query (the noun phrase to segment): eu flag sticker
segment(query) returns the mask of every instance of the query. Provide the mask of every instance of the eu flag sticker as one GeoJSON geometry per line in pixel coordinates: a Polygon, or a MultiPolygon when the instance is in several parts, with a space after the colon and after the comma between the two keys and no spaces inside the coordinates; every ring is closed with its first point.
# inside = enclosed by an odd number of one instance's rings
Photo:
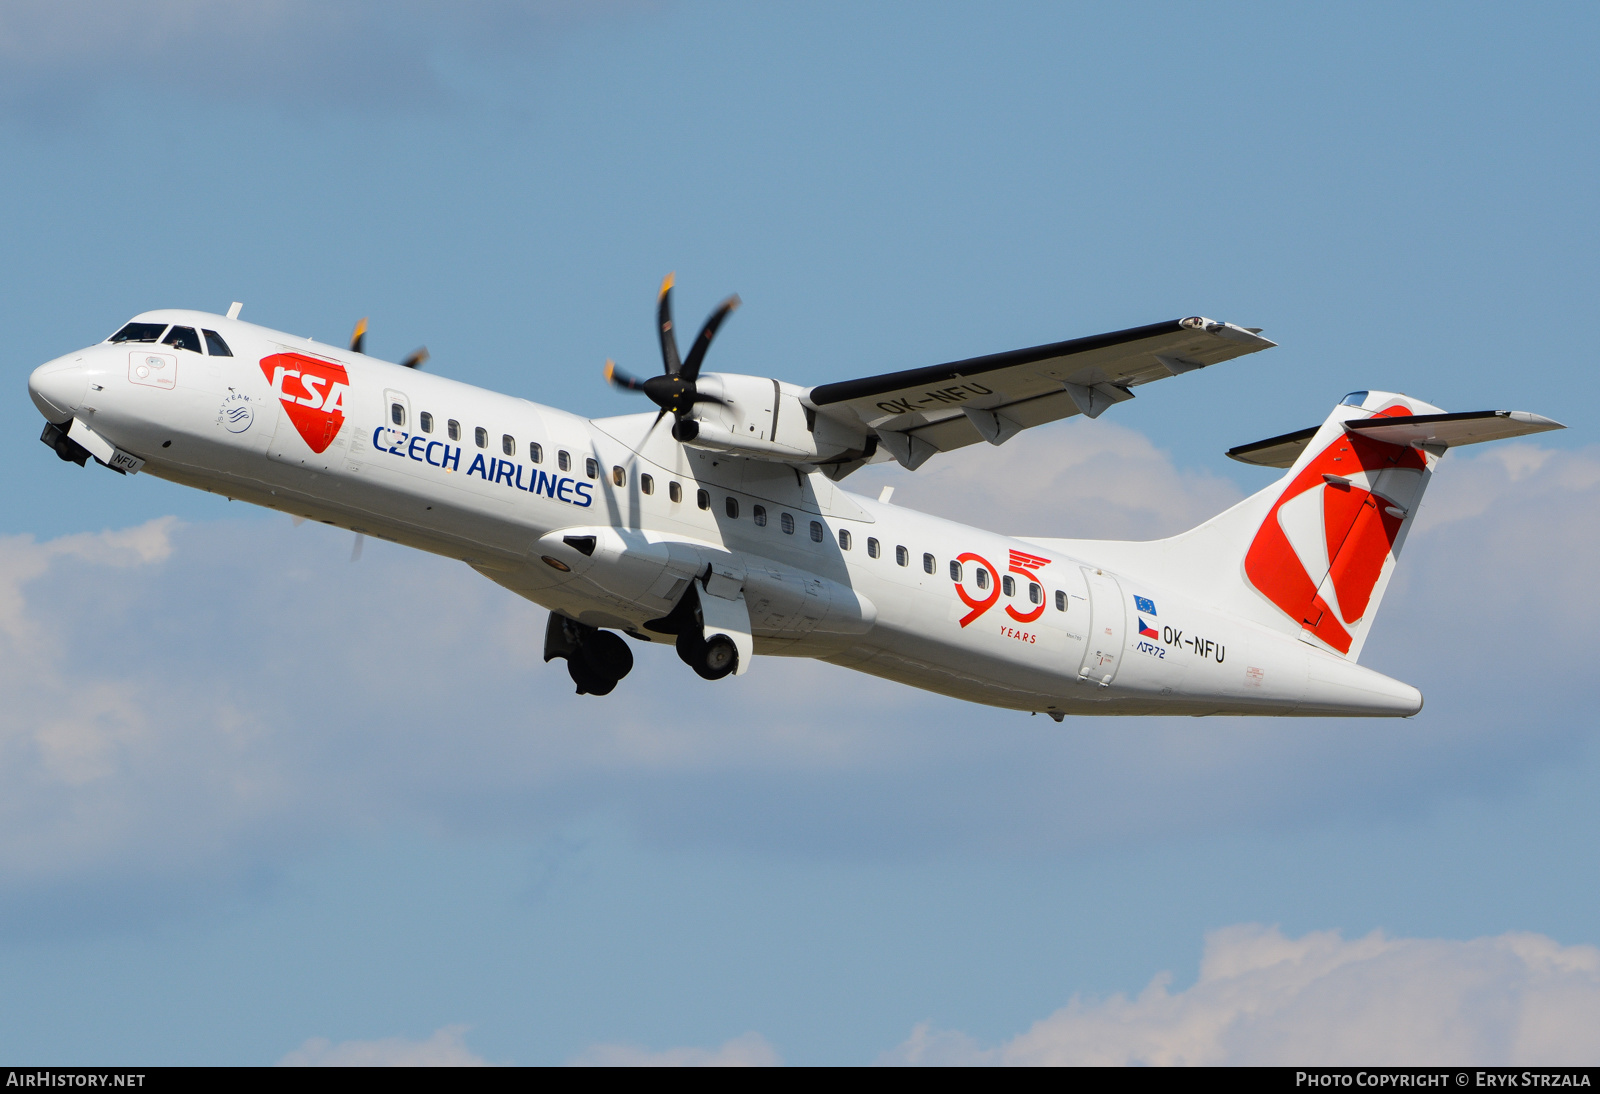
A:
{"type": "Polygon", "coordinates": [[[1155,606],[1152,600],[1144,597],[1135,595],[1133,598],[1138,611],[1154,616],[1158,614],[1155,606]]]}

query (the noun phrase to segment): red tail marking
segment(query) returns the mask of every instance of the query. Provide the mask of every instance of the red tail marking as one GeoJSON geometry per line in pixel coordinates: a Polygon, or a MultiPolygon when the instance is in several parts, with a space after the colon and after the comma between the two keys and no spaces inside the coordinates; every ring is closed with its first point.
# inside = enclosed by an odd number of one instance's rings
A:
{"type": "MultiPolygon", "coordinates": [[[[1310,575],[1286,536],[1278,516],[1284,504],[1312,489],[1323,489],[1323,535],[1331,565],[1329,571],[1346,625],[1363,618],[1381,570],[1397,536],[1401,521],[1386,512],[1384,501],[1359,486],[1338,487],[1327,484],[1324,474],[1349,478],[1361,472],[1398,468],[1425,469],[1426,459],[1410,446],[1392,445],[1344,432],[1303,468],[1275,502],[1248,549],[1243,567],[1250,583],[1280,609],[1333,648],[1347,654],[1354,640],[1331,608],[1316,592],[1323,575],[1310,575]]],[[[1387,408],[1380,416],[1405,415],[1406,407],[1387,408]]]]}

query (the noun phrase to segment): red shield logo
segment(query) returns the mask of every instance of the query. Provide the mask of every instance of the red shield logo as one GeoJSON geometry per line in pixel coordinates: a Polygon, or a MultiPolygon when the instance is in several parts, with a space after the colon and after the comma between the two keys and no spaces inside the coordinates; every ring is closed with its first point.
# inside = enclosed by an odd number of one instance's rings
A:
{"type": "Polygon", "coordinates": [[[259,365],[298,433],[314,453],[323,453],[345,423],[344,401],[348,393],[348,375],[343,365],[295,353],[279,353],[262,359],[259,365]]]}

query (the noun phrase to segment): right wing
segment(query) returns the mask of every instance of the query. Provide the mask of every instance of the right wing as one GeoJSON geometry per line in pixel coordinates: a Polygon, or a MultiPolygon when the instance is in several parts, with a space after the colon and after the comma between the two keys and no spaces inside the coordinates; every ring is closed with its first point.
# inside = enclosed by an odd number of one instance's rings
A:
{"type": "Polygon", "coordinates": [[[1133,387],[1221,362],[1276,345],[1253,330],[1196,316],[1167,322],[928,367],[821,385],[807,392],[806,401],[820,414],[857,433],[874,434],[901,464],[913,470],[931,455],[985,440],[998,445],[1024,429],[1080,413],[1096,418],[1107,406],[1133,398],[1133,387]]]}

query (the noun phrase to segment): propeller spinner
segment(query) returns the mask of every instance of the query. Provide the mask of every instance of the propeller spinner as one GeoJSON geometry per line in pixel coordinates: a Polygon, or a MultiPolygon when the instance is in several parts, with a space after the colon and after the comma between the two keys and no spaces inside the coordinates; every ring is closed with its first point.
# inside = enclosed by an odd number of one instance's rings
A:
{"type": "Polygon", "coordinates": [[[618,369],[613,361],[607,360],[605,368],[606,379],[618,388],[643,393],[660,408],[655,425],[669,412],[674,418],[672,436],[681,442],[692,441],[698,432],[698,424],[690,416],[696,402],[724,403],[720,397],[698,391],[696,382],[707,351],[723,321],[741,304],[738,295],[729,296],[706,320],[692,346],[687,359],[680,359],[671,310],[671,294],[675,278],[669,273],[662,283],[658,298],[657,321],[664,368],[663,374],[640,380],[618,369]]]}

